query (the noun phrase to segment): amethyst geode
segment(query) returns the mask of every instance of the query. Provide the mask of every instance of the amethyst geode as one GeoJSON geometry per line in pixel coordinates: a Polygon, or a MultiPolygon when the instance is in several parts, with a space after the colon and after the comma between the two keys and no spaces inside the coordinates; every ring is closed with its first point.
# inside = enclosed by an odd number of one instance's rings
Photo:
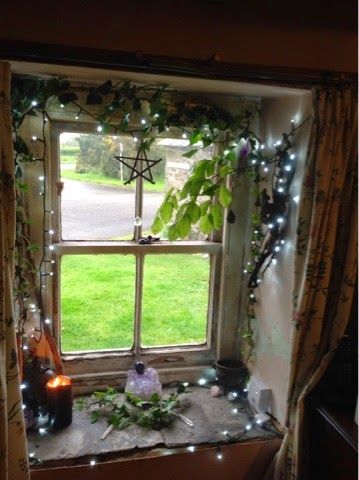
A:
{"type": "Polygon", "coordinates": [[[153,367],[146,368],[142,362],[137,362],[134,369],[128,371],[127,377],[127,381],[125,391],[133,394],[143,400],[149,400],[154,393],[161,395],[162,391],[162,388],[157,371],[153,367]]]}

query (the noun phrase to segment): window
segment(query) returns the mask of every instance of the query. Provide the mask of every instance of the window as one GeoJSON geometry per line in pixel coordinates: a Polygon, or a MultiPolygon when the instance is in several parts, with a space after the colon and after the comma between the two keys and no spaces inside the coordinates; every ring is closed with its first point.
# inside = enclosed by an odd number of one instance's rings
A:
{"type": "MultiPolygon", "coordinates": [[[[139,139],[124,135],[114,136],[97,133],[94,125],[53,122],[52,137],[57,161],[52,177],[53,205],[57,206],[54,212],[57,265],[54,312],[58,339],[67,369],[73,374],[128,368],[136,358],[158,366],[166,364],[179,367],[210,363],[214,359],[217,340],[218,298],[221,264],[221,243],[205,240],[194,230],[184,241],[166,242],[166,232],[162,232],[160,239],[148,244],[140,244],[139,240],[151,234],[150,226],[167,190],[172,187],[180,187],[185,181],[195,159],[183,158],[188,141],[181,138],[164,137],[156,139],[148,158],[160,161],[151,170],[154,183],[146,181],[140,176],[128,184],[134,162],[128,159],[136,156],[139,139]],[[127,157],[125,163],[118,161],[117,156],[127,157]]],[[[146,161],[137,162],[136,171],[146,170],[146,161]]],[[[149,168],[144,173],[150,178],[149,168]]]]}

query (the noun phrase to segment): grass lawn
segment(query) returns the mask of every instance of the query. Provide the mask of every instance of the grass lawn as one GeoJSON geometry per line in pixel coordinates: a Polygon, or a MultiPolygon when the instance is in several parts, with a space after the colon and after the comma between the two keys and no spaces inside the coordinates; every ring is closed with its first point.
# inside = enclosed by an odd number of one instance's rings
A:
{"type": "MultiPolygon", "coordinates": [[[[135,286],[135,257],[131,255],[105,255],[70,255],[62,257],[61,272],[62,350],[66,352],[85,350],[94,350],[124,348],[131,348],[133,341],[133,330],[135,286]]],[[[161,255],[148,255],[145,259],[142,313],[142,346],[156,346],[197,343],[204,343],[206,338],[209,274],[209,259],[201,255],[165,254],[161,255]]]]}
{"type": "MultiPolygon", "coordinates": [[[[135,185],[135,181],[132,182],[131,185],[124,185],[123,182],[119,179],[108,177],[100,174],[92,173],[77,173],[73,170],[61,170],[61,179],[68,179],[86,182],[90,183],[94,183],[103,185],[118,186],[125,188],[133,189],[135,185]]],[[[154,185],[147,181],[144,182],[144,190],[147,191],[159,192],[163,192],[165,187],[165,183],[163,179],[155,181],[157,182],[154,185]]]]}

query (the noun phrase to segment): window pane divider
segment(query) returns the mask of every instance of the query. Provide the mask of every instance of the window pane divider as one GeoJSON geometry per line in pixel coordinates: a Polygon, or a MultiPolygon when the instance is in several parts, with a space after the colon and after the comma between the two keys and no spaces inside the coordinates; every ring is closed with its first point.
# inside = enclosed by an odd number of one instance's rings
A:
{"type": "Polygon", "coordinates": [[[136,256],[136,282],[135,289],[136,287],[135,296],[135,314],[134,337],[134,352],[136,356],[140,355],[141,351],[141,334],[142,312],[142,306],[143,284],[144,256],[140,254],[136,256]]]}
{"type": "Polygon", "coordinates": [[[211,253],[215,254],[221,251],[222,247],[221,243],[206,241],[189,241],[169,242],[163,241],[148,245],[141,245],[134,242],[110,242],[64,241],[55,245],[55,249],[58,255],[69,254],[109,253],[138,254],[142,255],[149,253],[153,254],[174,253],[211,253]]]}

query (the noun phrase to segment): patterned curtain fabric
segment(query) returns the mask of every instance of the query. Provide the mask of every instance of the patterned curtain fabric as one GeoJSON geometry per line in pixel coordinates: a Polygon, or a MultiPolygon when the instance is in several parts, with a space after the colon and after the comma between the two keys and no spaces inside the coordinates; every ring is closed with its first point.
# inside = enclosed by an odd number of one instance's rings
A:
{"type": "Polygon", "coordinates": [[[9,64],[0,61],[0,160],[1,164],[0,175],[0,299],[1,303],[0,318],[0,480],[24,480],[29,478],[29,474],[26,435],[23,418],[20,385],[20,375],[17,348],[13,300],[14,270],[15,214],[14,164],[13,158],[10,105],[10,71],[9,64]]]}
{"type": "Polygon", "coordinates": [[[307,478],[305,471],[305,439],[303,435],[304,403],[307,396],[318,382],[327,368],[347,327],[356,287],[357,271],[357,200],[356,196],[357,174],[357,96],[355,87],[330,88],[313,89],[314,119],[304,176],[304,183],[300,200],[296,259],[295,264],[294,307],[291,367],[287,416],[287,431],[277,458],[275,473],[275,480],[298,480],[307,478]]]}

